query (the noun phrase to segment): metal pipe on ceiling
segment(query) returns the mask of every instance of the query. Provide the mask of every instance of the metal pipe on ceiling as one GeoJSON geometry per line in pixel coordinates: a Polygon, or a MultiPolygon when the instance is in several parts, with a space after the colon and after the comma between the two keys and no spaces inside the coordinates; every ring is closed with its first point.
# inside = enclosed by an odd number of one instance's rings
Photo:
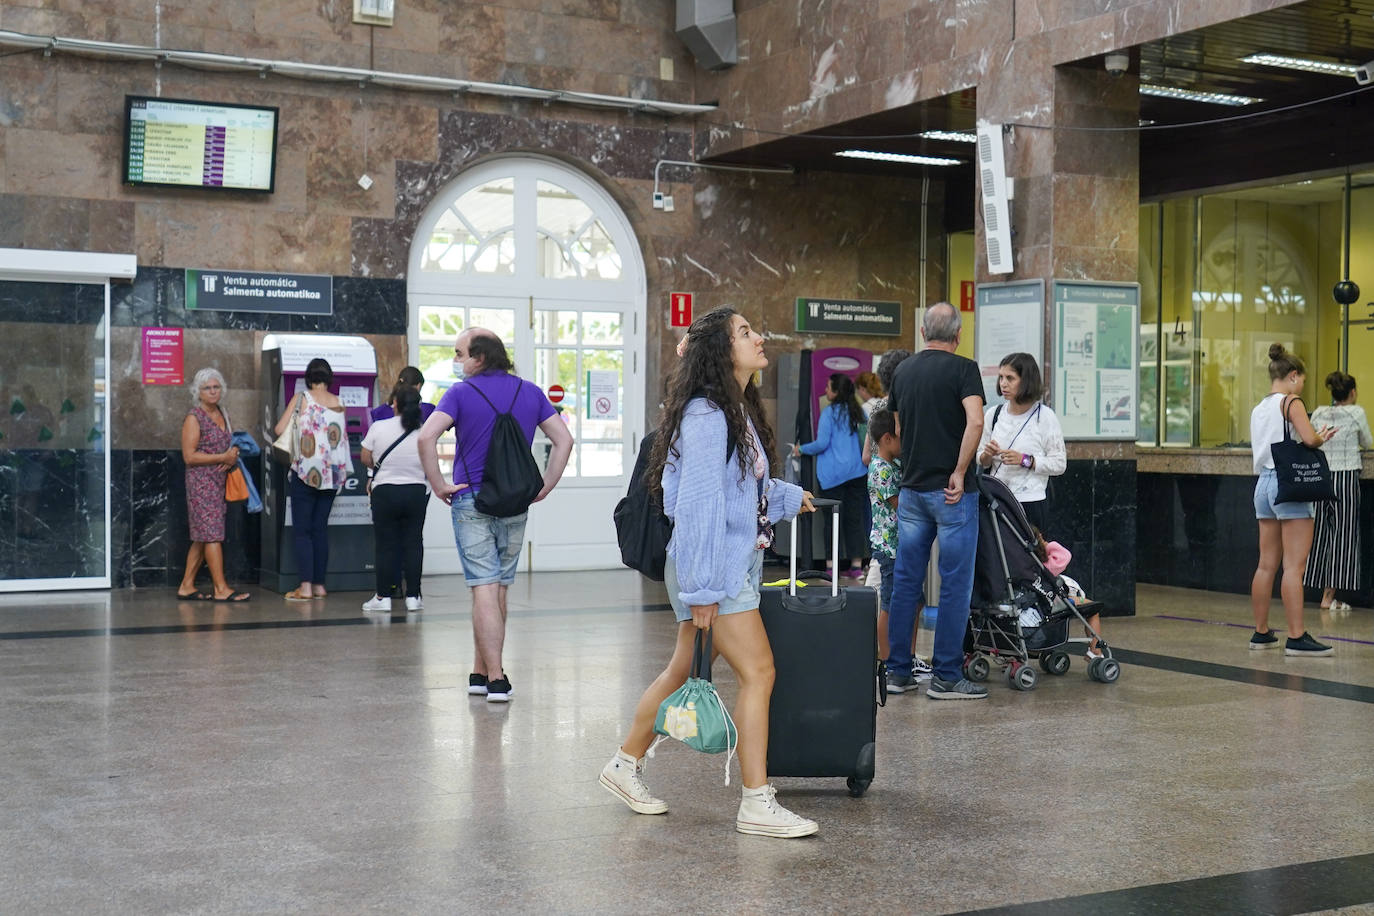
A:
{"type": "Polygon", "coordinates": [[[696,115],[717,111],[716,106],[495,83],[381,70],[343,67],[288,60],[265,59],[196,51],[189,51],[58,36],[45,36],[0,30],[0,47],[43,49],[46,54],[64,53],[109,60],[148,60],[181,64],[188,67],[223,71],[269,73],[296,78],[378,85],[409,90],[453,92],[526,99],[596,108],[648,112],[671,117],[696,115]]]}

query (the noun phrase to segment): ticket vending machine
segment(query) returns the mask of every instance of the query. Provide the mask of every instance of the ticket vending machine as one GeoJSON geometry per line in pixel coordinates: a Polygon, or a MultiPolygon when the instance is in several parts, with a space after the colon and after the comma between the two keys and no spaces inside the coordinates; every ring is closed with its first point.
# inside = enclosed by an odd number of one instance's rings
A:
{"type": "MultiPolygon", "coordinates": [[[[853,378],[874,368],[876,358],[870,351],[843,347],[836,347],[781,354],[778,359],[778,428],[776,434],[778,454],[784,463],[789,462],[791,443],[803,444],[814,440],[821,411],[830,403],[823,398],[830,375],[838,372],[853,378]]],[[[799,529],[799,568],[808,568],[812,561],[826,556],[830,546],[828,522],[824,525],[813,525],[810,516],[802,516],[799,529]]],[[[798,483],[814,493],[818,488],[815,473],[815,458],[804,456],[799,459],[798,483]]],[[[785,556],[790,549],[790,523],[784,522],[775,527],[774,552],[785,556]]]]}
{"type": "MultiPolygon", "coordinates": [[[[366,472],[359,460],[360,444],[370,424],[370,411],[378,402],[376,354],[370,342],[362,337],[314,334],[266,334],[263,343],[260,389],[263,394],[263,436],[268,443],[275,439],[274,425],[294,394],[305,388],[305,369],[313,358],[325,358],[333,370],[332,390],[344,405],[351,460],[347,483],[334,502],[329,521],[329,558],[325,587],[332,591],[371,591],[375,586],[373,530],[366,485],[366,472]]],[[[289,468],[264,458],[261,569],[259,579],[261,586],[283,593],[300,584],[295,555],[288,482],[289,468]]]]}

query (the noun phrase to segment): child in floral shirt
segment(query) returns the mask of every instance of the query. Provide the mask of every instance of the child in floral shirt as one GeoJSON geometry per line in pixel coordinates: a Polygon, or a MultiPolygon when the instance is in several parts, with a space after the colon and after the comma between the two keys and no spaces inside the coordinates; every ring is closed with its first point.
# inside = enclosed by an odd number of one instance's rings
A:
{"type": "Polygon", "coordinates": [[[901,445],[896,431],[894,415],[887,408],[874,412],[869,421],[869,431],[874,447],[868,473],[868,489],[872,512],[872,528],[870,538],[873,560],[880,568],[878,635],[880,657],[887,658],[890,653],[887,641],[887,621],[893,586],[898,530],[896,514],[901,477],[900,459],[901,445]]]}

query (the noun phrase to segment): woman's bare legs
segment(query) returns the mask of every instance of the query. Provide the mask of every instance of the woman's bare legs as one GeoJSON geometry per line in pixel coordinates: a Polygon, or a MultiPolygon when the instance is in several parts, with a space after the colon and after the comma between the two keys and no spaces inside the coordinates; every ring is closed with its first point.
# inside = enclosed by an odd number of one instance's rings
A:
{"type": "Polygon", "coordinates": [[[714,644],[735,673],[740,687],[733,716],[738,733],[738,754],[743,785],[747,788],[757,788],[767,784],[767,760],[769,709],[775,674],[771,649],[758,609],[717,617],[714,627],[714,644]]]}
{"type": "Polygon", "coordinates": [[[1259,519],[1259,561],[1251,584],[1251,601],[1256,633],[1268,633],[1269,625],[1269,613],[1274,579],[1283,556],[1283,538],[1280,523],[1277,519],[1259,519]]]}
{"type": "Polygon", "coordinates": [[[195,590],[195,579],[204,560],[204,542],[193,541],[188,551],[183,579],[178,589],[178,595],[189,597],[195,590]]]}
{"type": "Polygon", "coordinates": [[[221,542],[206,542],[204,546],[205,561],[210,573],[213,585],[213,595],[219,599],[225,599],[233,594],[233,589],[229,586],[225,577],[223,565],[223,551],[221,542]]]}
{"type": "Polygon", "coordinates": [[[642,758],[655,738],[653,727],[660,706],[669,695],[685,683],[690,672],[696,629],[690,620],[680,623],[674,652],[666,668],[645,691],[638,702],[632,724],[621,749],[627,754],[636,759],[642,758]]]}
{"type": "Polygon", "coordinates": [[[1313,538],[1314,520],[1310,518],[1284,520],[1280,522],[1281,530],[1283,565],[1281,592],[1290,637],[1296,639],[1302,636],[1305,631],[1303,621],[1304,594],[1302,580],[1313,538]]]}

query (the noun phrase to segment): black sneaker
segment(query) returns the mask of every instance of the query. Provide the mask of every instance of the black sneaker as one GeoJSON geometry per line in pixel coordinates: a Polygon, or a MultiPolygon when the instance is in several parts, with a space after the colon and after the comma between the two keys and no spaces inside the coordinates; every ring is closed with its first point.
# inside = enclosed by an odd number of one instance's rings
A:
{"type": "Polygon", "coordinates": [[[488,695],[489,689],[488,678],[484,674],[471,673],[469,677],[468,695],[483,696],[488,695]]]}
{"type": "Polygon", "coordinates": [[[1285,645],[1285,656],[1310,656],[1317,657],[1334,655],[1333,647],[1319,642],[1312,638],[1309,633],[1305,632],[1298,639],[1288,638],[1285,645]]]}
{"type": "Polygon", "coordinates": [[[926,691],[927,698],[934,700],[960,700],[983,699],[988,697],[988,689],[965,678],[962,678],[956,682],[942,679],[933,675],[926,691]]]}
{"type": "Polygon", "coordinates": [[[1279,644],[1279,639],[1272,628],[1263,633],[1254,632],[1249,643],[1250,650],[1259,650],[1277,648],[1279,644]]]}
{"type": "Polygon", "coordinates": [[[890,694],[898,694],[910,691],[916,690],[920,683],[915,675],[900,675],[888,673],[886,682],[887,692],[890,694]]]}
{"type": "Polygon", "coordinates": [[[511,684],[508,677],[504,677],[489,681],[487,685],[486,696],[487,702],[500,703],[508,702],[512,691],[511,684]]]}

